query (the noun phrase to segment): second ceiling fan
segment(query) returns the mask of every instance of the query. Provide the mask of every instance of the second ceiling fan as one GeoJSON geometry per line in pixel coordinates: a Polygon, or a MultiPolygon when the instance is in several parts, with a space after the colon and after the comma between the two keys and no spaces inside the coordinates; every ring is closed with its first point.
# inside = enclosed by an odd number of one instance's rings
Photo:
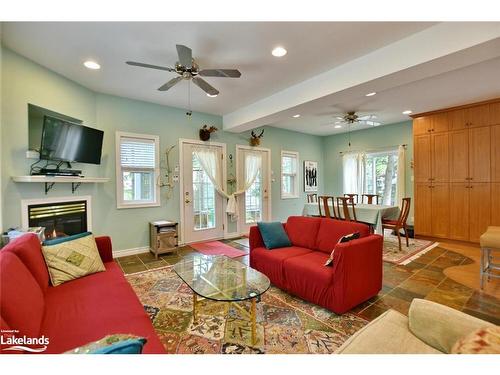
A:
{"type": "Polygon", "coordinates": [[[176,45],[179,60],[176,63],[174,68],[159,66],[145,63],[130,61],[125,62],[129,65],[154,69],[176,73],[179,75],[173,78],[158,88],[159,91],[167,91],[183,79],[190,80],[210,96],[217,96],[220,92],[201,77],[215,77],[238,78],[242,75],[237,69],[200,69],[192,56],[192,51],[190,48],[183,45],[176,45]]]}

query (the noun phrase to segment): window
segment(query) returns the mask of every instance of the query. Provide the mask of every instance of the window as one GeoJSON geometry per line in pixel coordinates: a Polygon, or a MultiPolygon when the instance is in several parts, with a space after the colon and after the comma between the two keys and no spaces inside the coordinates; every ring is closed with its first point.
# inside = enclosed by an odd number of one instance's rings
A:
{"type": "Polygon", "coordinates": [[[215,190],[214,186],[207,174],[203,169],[198,159],[193,152],[192,160],[193,172],[192,170],[193,192],[194,227],[194,230],[212,229],[216,227],[216,219],[215,190]]]}
{"type": "Polygon", "coordinates": [[[117,132],[116,135],[116,154],[117,208],[126,208],[159,206],[160,202],[159,190],[156,183],[159,176],[159,136],[117,132]]]}
{"type": "Polygon", "coordinates": [[[393,205],[396,203],[396,197],[397,177],[398,153],[397,149],[380,152],[370,153],[366,153],[365,172],[365,192],[369,194],[378,194],[380,197],[380,204],[393,205]]]}
{"type": "Polygon", "coordinates": [[[291,151],[281,151],[281,199],[296,198],[300,197],[299,196],[298,165],[299,157],[299,153],[291,151]]]}

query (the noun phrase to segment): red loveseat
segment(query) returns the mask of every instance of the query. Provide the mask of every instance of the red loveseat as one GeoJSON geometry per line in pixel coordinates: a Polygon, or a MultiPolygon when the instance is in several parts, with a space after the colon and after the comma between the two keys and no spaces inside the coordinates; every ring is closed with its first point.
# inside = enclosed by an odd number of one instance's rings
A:
{"type": "Polygon", "coordinates": [[[357,305],[378,294],[382,287],[382,276],[383,272],[382,259],[383,238],[379,235],[371,234],[368,225],[325,218],[292,216],[283,224],[292,244],[291,247],[280,248],[269,250],[265,248],[258,226],[251,227],[249,236],[250,248],[250,266],[268,276],[274,285],[303,299],[326,308],[338,314],[345,313],[357,305]],[[354,232],[360,232],[361,238],[337,245],[340,237],[354,232]],[[335,248],[333,267],[323,266],[334,248],[335,248]]]}
{"type": "MultiPolygon", "coordinates": [[[[156,334],[148,316],[132,288],[125,278],[118,264],[113,261],[111,241],[109,237],[97,237],[96,242],[106,270],[71,281],[55,287],[49,285],[49,277],[39,241],[35,235],[27,234],[13,241],[0,251],[0,321],[2,330],[18,330],[17,337],[25,336],[35,338],[43,335],[50,340],[47,349],[44,353],[61,353],[97,340],[107,335],[118,333],[138,335],[146,338],[147,342],[143,349],[143,353],[166,353],[156,334]]],[[[0,351],[4,353],[17,353],[10,351],[0,351]]]]}

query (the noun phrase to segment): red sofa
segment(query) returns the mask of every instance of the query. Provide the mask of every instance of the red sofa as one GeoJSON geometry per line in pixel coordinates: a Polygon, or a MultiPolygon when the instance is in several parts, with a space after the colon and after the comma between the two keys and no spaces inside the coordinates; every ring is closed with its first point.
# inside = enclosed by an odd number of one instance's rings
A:
{"type": "Polygon", "coordinates": [[[2,330],[18,330],[17,336],[39,337],[43,335],[49,339],[48,349],[43,353],[61,353],[99,339],[107,335],[116,333],[131,334],[147,338],[147,342],[143,349],[143,353],[166,353],[156,334],[148,316],[132,288],[125,278],[118,264],[113,261],[111,241],[109,237],[97,237],[96,242],[106,270],[71,281],[55,287],[49,285],[49,277],[39,241],[35,235],[27,234],[13,241],[0,251],[0,321],[2,330]]]}
{"type": "Polygon", "coordinates": [[[283,224],[292,244],[290,247],[267,250],[257,226],[251,227],[249,236],[250,248],[250,266],[268,276],[274,285],[303,299],[326,308],[338,314],[342,314],[379,293],[382,287],[382,276],[383,272],[382,259],[383,238],[379,235],[371,234],[368,226],[363,224],[315,217],[292,216],[283,224]],[[337,245],[340,237],[354,232],[360,232],[361,238],[337,245]],[[333,267],[323,266],[335,246],[333,267]]]}

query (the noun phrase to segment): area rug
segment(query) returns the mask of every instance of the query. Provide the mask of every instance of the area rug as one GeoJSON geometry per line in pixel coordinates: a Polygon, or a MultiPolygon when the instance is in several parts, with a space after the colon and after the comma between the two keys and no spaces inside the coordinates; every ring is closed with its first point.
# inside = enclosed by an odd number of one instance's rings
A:
{"type": "MultiPolygon", "coordinates": [[[[255,345],[251,345],[251,332],[250,323],[239,311],[228,303],[203,300],[200,303],[199,315],[197,324],[193,323],[192,310],[192,291],[172,270],[171,265],[163,268],[126,275],[127,280],[132,286],[148,314],[157,333],[167,352],[178,354],[244,354],[281,353],[285,354],[308,353],[327,354],[332,353],[350,336],[367,324],[367,321],[353,314],[337,315],[327,310],[301,300],[273,287],[261,296],[261,300],[257,305],[257,341],[255,345]]],[[[239,302],[248,312],[251,305],[247,302],[239,302]]]]}
{"type": "Polygon", "coordinates": [[[386,232],[384,237],[383,260],[387,262],[399,265],[405,265],[439,245],[439,243],[437,242],[415,239],[409,238],[409,247],[406,247],[406,240],[403,236],[401,239],[402,243],[402,251],[399,250],[398,240],[397,236],[390,234],[386,232]]]}
{"type": "Polygon", "coordinates": [[[233,247],[223,243],[219,241],[213,241],[209,242],[203,242],[190,244],[189,246],[201,253],[205,255],[224,255],[233,258],[243,256],[247,254],[247,252],[233,247]]]}
{"type": "Polygon", "coordinates": [[[239,239],[233,240],[233,242],[234,242],[245,247],[249,247],[249,238],[241,238],[239,239]]]}

